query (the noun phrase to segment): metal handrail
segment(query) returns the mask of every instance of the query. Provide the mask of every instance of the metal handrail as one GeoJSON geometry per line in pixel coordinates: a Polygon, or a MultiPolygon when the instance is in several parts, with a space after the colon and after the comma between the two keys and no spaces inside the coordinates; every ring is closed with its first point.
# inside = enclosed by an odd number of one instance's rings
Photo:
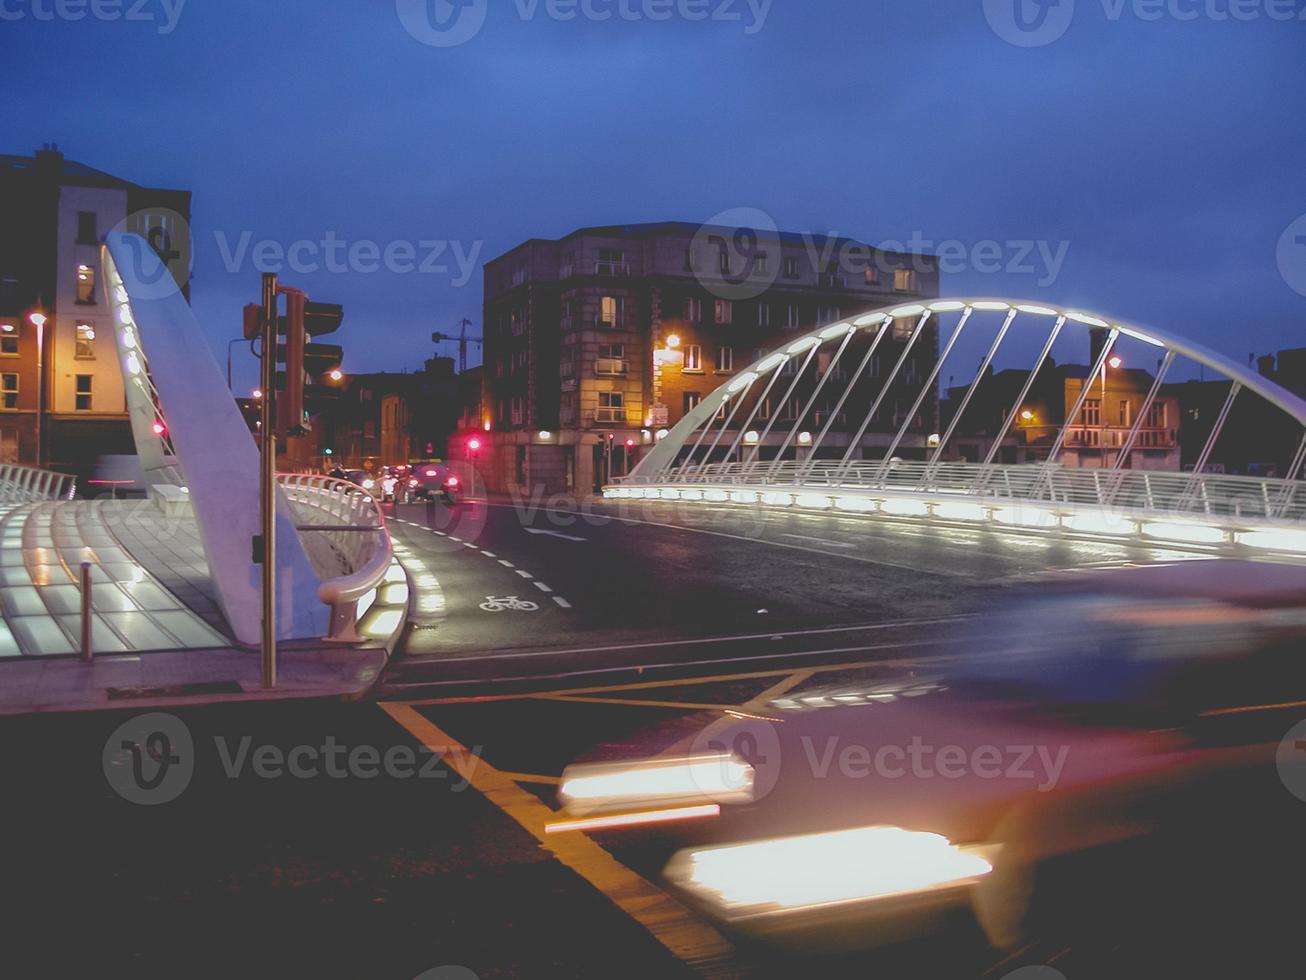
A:
{"type": "Polygon", "coordinates": [[[357,602],[382,582],[393,557],[393,548],[382,509],[374,497],[351,482],[313,474],[279,474],[278,481],[290,504],[300,528],[312,532],[302,536],[305,549],[322,579],[319,588],[319,598],[332,608],[331,638],[356,639],[357,602]]]}
{"type": "Polygon", "coordinates": [[[25,502],[47,500],[71,499],[76,488],[75,476],[17,464],[0,464],[0,502],[25,502]]]}
{"type": "Polygon", "coordinates": [[[1299,480],[1141,470],[1117,470],[1022,464],[929,463],[918,461],[861,460],[845,467],[837,461],[806,462],[787,460],[768,471],[750,471],[742,463],[719,463],[675,469],[661,477],[626,477],[613,482],[621,486],[750,486],[793,490],[836,491],[881,491],[892,495],[931,494],[1033,503],[1074,504],[1175,514],[1306,522],[1306,494],[1295,492],[1304,481],[1299,480]]]}

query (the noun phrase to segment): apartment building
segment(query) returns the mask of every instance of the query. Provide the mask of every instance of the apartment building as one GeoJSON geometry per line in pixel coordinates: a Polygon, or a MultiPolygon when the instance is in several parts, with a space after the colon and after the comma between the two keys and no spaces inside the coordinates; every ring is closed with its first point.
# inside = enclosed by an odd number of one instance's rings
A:
{"type": "MultiPolygon", "coordinates": [[[[650,445],[720,384],[793,336],[863,310],[939,296],[938,262],[934,256],[888,252],[854,240],[788,233],[749,233],[741,246],[738,229],[713,229],[683,221],[580,229],[558,240],[530,239],[491,261],[485,267],[484,318],[485,349],[480,462],[490,489],[543,488],[551,492],[587,493],[607,478],[628,472],[650,445]]],[[[937,358],[938,340],[932,326],[917,343],[913,361],[900,383],[921,382],[937,358]]],[[[893,416],[911,398],[890,400],[862,440],[866,451],[887,443],[899,420],[893,416]]],[[[844,453],[865,398],[848,400],[826,449],[844,453]]],[[[937,398],[930,398],[903,447],[924,447],[937,421],[937,398]]],[[[813,379],[796,386],[790,402],[803,404],[813,379]]],[[[767,407],[777,414],[797,410],[792,403],[767,407]]],[[[894,343],[884,345],[883,358],[893,357],[894,343]]],[[[819,424],[822,406],[815,406],[813,424],[819,424]]]]}
{"type": "Polygon", "coordinates": [[[121,369],[105,336],[112,327],[111,311],[104,301],[99,249],[107,232],[117,229],[140,233],[167,257],[167,267],[187,296],[191,245],[189,233],[190,192],[146,188],[64,157],[55,145],[47,145],[31,156],[0,155],[0,264],[0,461],[42,465],[87,477],[101,455],[135,453],[127,418],[121,369]]]}

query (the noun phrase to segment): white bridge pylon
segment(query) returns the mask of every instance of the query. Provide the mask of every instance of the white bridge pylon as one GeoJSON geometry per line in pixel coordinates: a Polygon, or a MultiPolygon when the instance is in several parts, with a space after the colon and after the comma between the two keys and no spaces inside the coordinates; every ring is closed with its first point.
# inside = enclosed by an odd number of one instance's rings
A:
{"type": "MultiPolygon", "coordinates": [[[[257,646],[261,632],[260,567],[251,562],[252,540],[259,532],[259,454],[195,316],[164,264],[143,237],[111,232],[103,249],[104,286],[114,321],[112,343],[123,372],[129,415],[141,464],[154,493],[167,507],[169,499],[193,512],[222,609],[239,643],[257,646]]],[[[307,555],[285,494],[278,488],[276,526],[278,635],[282,639],[320,637],[328,633],[330,610],[319,597],[320,579],[307,555]]]]}
{"type": "Polygon", "coordinates": [[[1131,535],[1212,548],[1252,548],[1306,554],[1306,499],[1301,477],[1306,458],[1306,401],[1260,374],[1211,349],[1158,329],[1136,326],[1104,315],[1037,302],[984,297],[944,299],[872,310],[801,335],[726,381],[660,438],[629,476],[604,489],[607,497],[755,504],[1060,529],[1095,535],[1131,535]],[[1292,440],[1285,478],[1237,477],[1210,472],[1226,422],[1256,398],[1292,440]],[[1152,430],[1166,411],[1166,379],[1179,380],[1181,364],[1226,383],[1188,448],[1196,455],[1185,471],[1180,464],[1182,426],[1196,421],[1167,413],[1169,459],[1159,462],[1152,430]],[[1133,387],[1109,426],[1107,392],[1127,374],[1133,387]],[[956,378],[947,415],[932,427],[942,378],[956,378]],[[1055,424],[1041,424],[1029,407],[1032,394],[1050,392],[1041,405],[1055,424]],[[1028,461],[1005,464],[1000,457],[1020,450],[1028,461]],[[995,385],[994,370],[1017,368],[995,385]]]}

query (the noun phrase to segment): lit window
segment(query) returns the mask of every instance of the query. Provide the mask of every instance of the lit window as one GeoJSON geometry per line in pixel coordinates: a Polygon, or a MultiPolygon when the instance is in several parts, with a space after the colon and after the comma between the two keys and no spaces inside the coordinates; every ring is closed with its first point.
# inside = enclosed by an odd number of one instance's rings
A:
{"type": "Polygon", "coordinates": [[[76,338],[75,357],[85,359],[94,358],[94,351],[95,331],[93,323],[83,321],[76,324],[76,338]]]}
{"type": "Polygon", "coordinates": [[[15,373],[6,373],[0,376],[0,392],[3,396],[3,408],[8,409],[18,409],[19,375],[15,373]]]}
{"type": "Polygon", "coordinates": [[[880,272],[878,266],[875,265],[873,259],[864,267],[864,280],[867,285],[877,285],[880,281],[880,272]]]}
{"type": "Polygon", "coordinates": [[[79,264],[77,268],[76,289],[76,303],[86,305],[95,303],[95,268],[85,264],[79,264]]]}
{"type": "Polygon", "coordinates": [[[715,323],[720,325],[724,325],[732,323],[733,313],[733,303],[728,300],[719,300],[715,300],[715,309],[714,313],[715,323]]]}
{"type": "Polygon", "coordinates": [[[616,327],[620,324],[622,311],[621,297],[613,296],[604,296],[601,298],[600,323],[605,326],[616,327]]]}
{"type": "Polygon", "coordinates": [[[75,376],[75,411],[90,411],[92,407],[92,389],[93,379],[92,375],[81,374],[75,376]]]}
{"type": "Polygon", "coordinates": [[[689,322],[696,323],[701,321],[701,302],[698,298],[692,297],[686,298],[685,311],[685,319],[689,322]]]}
{"type": "Polygon", "coordinates": [[[895,269],[894,288],[899,291],[913,291],[915,288],[915,274],[914,270],[908,269],[895,269]]]}
{"type": "Polygon", "coordinates": [[[716,370],[723,373],[728,373],[733,371],[733,348],[729,347],[722,347],[718,349],[717,355],[716,370]]]}
{"type": "Polygon", "coordinates": [[[701,346],[697,345],[688,345],[684,347],[684,366],[683,370],[687,372],[702,372],[702,355],[701,346]]]}
{"type": "Polygon", "coordinates": [[[8,322],[0,325],[0,355],[9,356],[17,356],[19,352],[19,329],[17,324],[8,322]]]}
{"type": "Polygon", "coordinates": [[[513,425],[522,425],[524,417],[524,399],[519,396],[513,398],[511,402],[511,421],[513,425]]]}
{"type": "Polygon", "coordinates": [[[683,410],[686,415],[698,406],[702,399],[701,395],[696,392],[686,392],[683,396],[683,410]]]}

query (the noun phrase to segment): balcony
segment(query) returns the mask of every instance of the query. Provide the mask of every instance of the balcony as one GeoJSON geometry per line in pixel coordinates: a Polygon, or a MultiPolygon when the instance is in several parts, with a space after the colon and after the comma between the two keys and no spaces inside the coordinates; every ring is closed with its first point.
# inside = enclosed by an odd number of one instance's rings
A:
{"type": "MultiPolygon", "coordinates": [[[[1081,426],[1068,429],[1065,443],[1066,447],[1095,449],[1100,448],[1117,449],[1122,448],[1128,439],[1130,430],[1128,427],[1105,427],[1081,426]]],[[[1142,427],[1139,432],[1134,449],[1172,449],[1178,446],[1177,430],[1157,427],[1142,427]]]]}
{"type": "Polygon", "coordinates": [[[630,268],[629,264],[625,262],[607,261],[599,261],[595,263],[595,276],[605,277],[630,276],[630,268]]]}
{"type": "Polygon", "coordinates": [[[623,377],[627,375],[628,371],[627,363],[624,359],[599,357],[595,361],[595,374],[602,376],[610,376],[623,377]]]}

